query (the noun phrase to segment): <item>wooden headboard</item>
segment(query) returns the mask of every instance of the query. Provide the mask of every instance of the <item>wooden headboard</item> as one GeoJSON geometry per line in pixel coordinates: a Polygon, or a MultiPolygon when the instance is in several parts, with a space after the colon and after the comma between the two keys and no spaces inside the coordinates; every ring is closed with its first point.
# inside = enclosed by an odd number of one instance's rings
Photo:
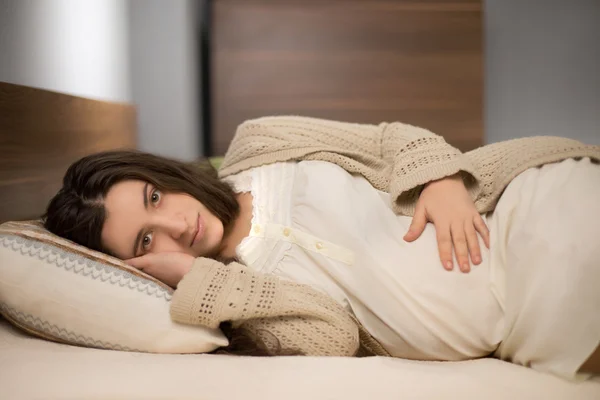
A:
{"type": "Polygon", "coordinates": [[[37,218],[42,215],[49,200],[60,187],[65,170],[72,162],[85,155],[99,151],[120,148],[136,148],[136,119],[135,108],[130,105],[94,100],[38,89],[0,82],[0,223],[10,220],[17,220],[37,218]]]}
{"type": "Polygon", "coordinates": [[[206,0],[204,39],[204,86],[209,89],[204,98],[205,128],[209,155],[221,155],[225,152],[238,124],[247,119],[266,115],[293,114],[364,123],[399,121],[424,127],[444,136],[447,141],[465,152],[483,144],[483,44],[481,0],[206,0]]]}

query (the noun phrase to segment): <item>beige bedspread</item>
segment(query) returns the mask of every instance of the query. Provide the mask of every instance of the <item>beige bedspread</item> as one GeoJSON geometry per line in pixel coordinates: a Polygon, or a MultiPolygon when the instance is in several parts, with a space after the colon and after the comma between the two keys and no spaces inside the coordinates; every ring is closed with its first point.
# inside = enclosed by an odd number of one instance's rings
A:
{"type": "Polygon", "coordinates": [[[145,399],[259,399],[263,400],[278,399],[378,399],[511,399],[600,399],[600,379],[578,383],[573,383],[518,366],[492,359],[452,363],[436,362],[420,362],[386,358],[323,358],[301,357],[259,358],[207,355],[163,355],[132,353],[81,348],[57,344],[30,337],[16,330],[0,318],[0,399],[145,399]]]}

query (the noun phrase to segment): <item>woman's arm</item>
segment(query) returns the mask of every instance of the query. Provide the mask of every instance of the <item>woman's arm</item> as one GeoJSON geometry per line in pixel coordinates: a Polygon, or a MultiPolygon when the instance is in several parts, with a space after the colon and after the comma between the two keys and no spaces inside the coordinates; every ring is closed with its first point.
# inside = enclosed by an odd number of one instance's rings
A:
{"type": "Polygon", "coordinates": [[[396,122],[387,124],[383,127],[381,148],[383,161],[392,166],[389,181],[389,192],[395,200],[394,205],[396,213],[404,215],[414,215],[418,199],[426,184],[448,177],[454,176],[458,174],[473,199],[478,195],[480,188],[475,166],[470,159],[466,157],[457,149],[448,144],[443,137],[424,129],[401,123],[396,122]]]}
{"type": "Polygon", "coordinates": [[[465,154],[469,161],[476,169],[481,178],[480,183],[481,188],[474,199],[477,210],[481,213],[493,211],[501,195],[508,184],[518,175],[527,169],[541,166],[550,163],[559,162],[568,158],[575,158],[588,157],[596,162],[600,162],[600,146],[588,145],[573,139],[547,136],[521,138],[490,144],[479,148],[465,154]]]}
{"type": "Polygon", "coordinates": [[[474,195],[478,187],[473,165],[460,151],[446,143],[443,137],[421,128],[397,122],[375,125],[340,122],[306,117],[280,116],[261,118],[244,122],[238,128],[218,174],[224,177],[258,166],[276,162],[294,160],[321,160],[333,162],[350,172],[362,175],[377,189],[387,191],[398,200],[394,205],[396,213],[406,215],[413,215],[416,200],[424,184],[462,172],[465,182],[474,195]]]}
{"type": "Polygon", "coordinates": [[[350,314],[331,298],[307,286],[284,281],[275,276],[261,274],[237,263],[223,264],[212,259],[198,258],[191,269],[179,283],[172,299],[171,314],[173,320],[180,323],[205,326],[211,328],[218,328],[222,322],[231,321],[234,328],[244,328],[263,341],[268,348],[294,351],[305,355],[320,356],[352,356],[357,353],[359,346],[359,328],[350,314]]]}
{"type": "Polygon", "coordinates": [[[254,167],[279,161],[298,160],[320,160],[335,163],[351,173],[362,175],[377,189],[389,192],[393,199],[392,206],[397,214],[414,215],[413,224],[405,238],[408,242],[415,240],[421,235],[428,221],[433,222],[436,228],[440,258],[445,268],[453,269],[453,248],[462,271],[469,271],[469,254],[476,265],[481,261],[477,231],[483,237],[485,244],[489,245],[487,228],[474,207],[473,199],[478,195],[480,187],[471,161],[459,151],[446,143],[442,137],[427,130],[398,122],[375,125],[346,123],[303,117],[266,117],[245,122],[238,128],[220,171],[220,176],[227,176],[254,167]],[[420,195],[428,184],[426,195],[420,195]]]}

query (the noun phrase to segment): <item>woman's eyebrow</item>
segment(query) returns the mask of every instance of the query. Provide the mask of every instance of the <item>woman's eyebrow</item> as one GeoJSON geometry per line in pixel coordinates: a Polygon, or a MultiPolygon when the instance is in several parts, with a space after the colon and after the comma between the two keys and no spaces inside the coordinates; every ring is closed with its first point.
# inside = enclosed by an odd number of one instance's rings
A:
{"type": "MultiPolygon", "coordinates": [[[[143,228],[139,230],[139,231],[134,242],[133,249],[133,257],[136,257],[137,253],[143,233],[143,228]]],[[[143,199],[144,207],[147,211],[148,205],[148,189],[149,183],[148,185],[147,181],[143,187],[143,199]]]]}

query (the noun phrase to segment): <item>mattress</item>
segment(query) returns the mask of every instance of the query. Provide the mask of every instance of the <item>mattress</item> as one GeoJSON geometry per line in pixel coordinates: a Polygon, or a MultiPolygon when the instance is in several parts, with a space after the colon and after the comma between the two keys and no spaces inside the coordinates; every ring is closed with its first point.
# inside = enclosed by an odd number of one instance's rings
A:
{"type": "Polygon", "coordinates": [[[461,362],[423,362],[379,357],[357,358],[280,357],[270,358],[239,357],[220,355],[192,355],[148,354],[83,348],[54,343],[32,337],[12,327],[0,317],[0,399],[145,399],[259,399],[263,400],[280,399],[434,399],[600,399],[600,378],[576,383],[565,380],[494,359],[484,359],[461,362]]]}

